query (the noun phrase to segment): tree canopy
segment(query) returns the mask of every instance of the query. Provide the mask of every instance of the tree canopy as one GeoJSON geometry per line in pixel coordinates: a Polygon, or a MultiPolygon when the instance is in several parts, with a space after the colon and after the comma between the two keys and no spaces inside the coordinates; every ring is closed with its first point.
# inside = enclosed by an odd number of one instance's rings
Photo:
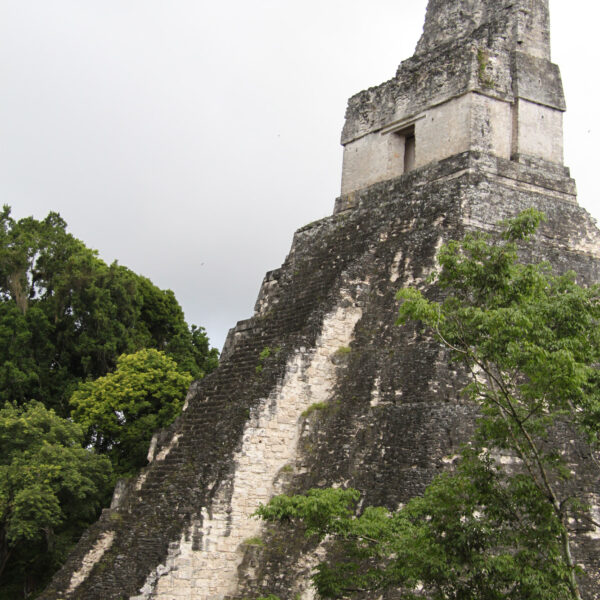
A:
{"type": "Polygon", "coordinates": [[[37,401],[31,401],[19,407],[7,403],[0,411],[0,577],[3,583],[0,589],[0,598],[15,598],[32,592],[60,565],[82,528],[95,517],[106,494],[106,489],[111,477],[111,466],[108,459],[82,447],[83,432],[80,426],[60,417],[37,401]]]}
{"type": "Polygon", "coordinates": [[[3,400],[21,403],[35,398],[64,416],[69,414],[69,398],[79,382],[97,378],[113,370],[120,355],[133,353],[144,348],[154,348],[165,352],[177,361],[181,369],[198,379],[217,366],[218,350],[209,348],[208,339],[202,328],[188,326],[172,291],[159,289],[147,279],[116,263],[107,266],[93,251],[66,231],[66,222],[56,213],[51,213],[41,222],[30,217],[15,221],[10,215],[10,208],[5,206],[0,215],[0,393],[3,400]]]}
{"type": "Polygon", "coordinates": [[[421,324],[471,376],[466,392],[481,412],[475,436],[454,460],[453,470],[436,478],[422,495],[397,511],[371,506],[356,515],[359,494],[353,490],[314,490],[303,496],[277,497],[257,512],[268,521],[291,522],[306,529],[307,535],[323,540],[326,535],[335,548],[331,555],[341,558],[320,564],[312,580],[322,598],[345,598],[361,592],[395,588],[407,599],[426,596],[436,600],[544,600],[579,599],[578,568],[571,552],[571,526],[600,527],[587,512],[585,494],[555,440],[557,428],[566,428],[589,444],[590,460],[597,460],[600,423],[600,389],[598,384],[600,357],[600,287],[577,285],[575,273],[555,275],[547,263],[531,264],[519,261],[519,248],[530,238],[544,216],[532,209],[505,223],[496,233],[473,233],[443,246],[438,255],[439,269],[433,276],[432,300],[415,288],[400,290],[399,326],[411,320],[421,324]]]}
{"type": "Polygon", "coordinates": [[[81,383],[71,398],[72,416],[87,432],[86,442],[98,452],[110,456],[116,475],[131,475],[145,465],[149,442],[154,431],[170,424],[180,412],[187,391],[193,377],[189,374],[180,372],[175,361],[163,353],[153,349],[145,349],[131,355],[123,355],[118,359],[116,370],[93,381],[81,383]]]}

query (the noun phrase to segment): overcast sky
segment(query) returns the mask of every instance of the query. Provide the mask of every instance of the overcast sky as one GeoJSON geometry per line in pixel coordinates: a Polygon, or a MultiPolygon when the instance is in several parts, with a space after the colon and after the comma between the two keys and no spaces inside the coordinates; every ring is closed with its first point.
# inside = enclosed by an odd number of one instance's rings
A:
{"type": "MultiPolygon", "coordinates": [[[[221,347],[228,328],[250,315],[264,272],[282,264],[296,228],[331,213],[340,185],[342,153],[339,141],[348,96],[392,77],[400,61],[410,56],[423,28],[425,0],[0,0],[0,202],[12,205],[14,217],[32,215],[41,219],[51,210],[60,212],[72,233],[110,262],[116,260],[176,293],[190,323],[206,326],[213,345],[221,347]]],[[[553,59],[561,66],[569,111],[565,119],[566,161],[578,183],[580,203],[596,217],[600,215],[600,202],[596,182],[600,128],[597,28],[599,8],[590,0],[551,0],[553,27],[553,59]]]]}

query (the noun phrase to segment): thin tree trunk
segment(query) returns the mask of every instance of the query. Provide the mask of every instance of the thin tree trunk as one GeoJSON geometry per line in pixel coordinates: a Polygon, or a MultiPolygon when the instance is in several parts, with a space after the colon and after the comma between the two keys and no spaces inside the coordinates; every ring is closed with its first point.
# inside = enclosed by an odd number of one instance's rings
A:
{"type": "Polygon", "coordinates": [[[12,549],[8,548],[4,542],[0,551],[0,578],[1,578],[5,568],[12,553],[12,549]]]}
{"type": "Polygon", "coordinates": [[[499,390],[507,405],[508,411],[499,400],[494,399],[507,425],[515,449],[522,459],[534,482],[542,492],[546,492],[553,509],[562,526],[561,539],[563,550],[563,555],[569,571],[568,581],[574,600],[582,600],[576,576],[576,569],[571,550],[568,528],[567,516],[563,510],[551,483],[538,448],[524,424],[520,419],[511,399],[511,395],[500,377],[496,377],[487,364],[481,364],[482,369],[487,374],[490,388],[495,395],[494,383],[498,386],[499,390]],[[529,464],[529,459],[521,449],[518,441],[512,431],[512,423],[517,426],[531,452],[533,465],[529,464]],[[541,482],[538,481],[533,472],[534,464],[541,477],[541,482]]]}
{"type": "Polygon", "coordinates": [[[569,537],[566,521],[566,516],[563,514],[562,520],[563,530],[561,534],[563,549],[569,569],[569,583],[572,592],[576,600],[581,600],[581,597],[578,584],[576,577],[576,566],[572,556],[569,537]]]}
{"type": "Polygon", "coordinates": [[[20,309],[23,314],[26,314],[28,307],[28,298],[25,290],[22,284],[25,273],[21,271],[22,272],[15,272],[8,276],[8,284],[12,293],[18,308],[20,309]]]}

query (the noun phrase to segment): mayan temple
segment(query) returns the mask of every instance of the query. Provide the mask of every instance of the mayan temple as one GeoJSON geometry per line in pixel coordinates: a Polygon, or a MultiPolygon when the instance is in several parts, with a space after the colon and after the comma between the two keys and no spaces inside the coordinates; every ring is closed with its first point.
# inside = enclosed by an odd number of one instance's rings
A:
{"type": "MultiPolygon", "coordinates": [[[[563,162],[563,114],[566,108],[559,68],[551,62],[548,0],[429,0],[423,34],[412,57],[401,63],[393,79],[350,98],[341,140],[344,148],[342,189],[332,216],[298,229],[284,264],[264,277],[253,316],[230,330],[218,371],[191,386],[182,415],[170,428],[155,435],[149,451],[149,464],[135,481],[118,486],[111,508],[87,531],[42,598],[90,600],[238,600],[276,593],[282,600],[314,599],[308,577],[325,549],[315,547],[301,535],[266,527],[251,514],[276,494],[326,486],[351,486],[363,492],[365,503],[393,508],[421,493],[473,429],[474,409],[460,394],[465,379],[441,349],[411,327],[395,327],[397,289],[409,285],[426,286],[441,242],[462,237],[467,230],[489,230],[497,221],[534,206],[548,215],[530,251],[533,260],[548,260],[559,270],[574,269],[583,281],[600,281],[600,232],[576,199],[576,186],[563,162]]],[[[582,527],[573,540],[577,560],[589,574],[580,582],[585,600],[600,599],[600,530],[582,527]]],[[[568,455],[593,511],[600,512],[600,487],[582,445],[567,439],[568,455]]]]}

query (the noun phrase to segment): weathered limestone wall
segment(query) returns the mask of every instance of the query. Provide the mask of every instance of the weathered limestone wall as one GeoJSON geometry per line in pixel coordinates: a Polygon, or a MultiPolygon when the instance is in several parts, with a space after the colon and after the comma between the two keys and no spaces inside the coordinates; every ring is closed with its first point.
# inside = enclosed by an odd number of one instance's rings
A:
{"type": "Polygon", "coordinates": [[[382,135],[379,131],[360,138],[344,147],[344,151],[342,179],[342,194],[383,181],[395,178],[403,174],[404,168],[405,145],[403,136],[392,134],[382,135]]]}
{"type": "Polygon", "coordinates": [[[510,159],[511,153],[512,122],[511,107],[509,103],[477,93],[470,93],[428,110],[416,125],[417,151],[416,166],[420,167],[469,150],[477,150],[490,153],[502,158],[510,159]]]}
{"type": "Polygon", "coordinates": [[[471,94],[470,125],[471,138],[470,143],[471,149],[495,155],[500,158],[507,159],[511,158],[513,132],[512,127],[512,107],[509,103],[481,94],[471,94]]]}
{"type": "Polygon", "coordinates": [[[518,11],[516,14],[516,24],[514,30],[517,43],[521,49],[529,54],[538,58],[550,60],[551,56],[550,41],[550,37],[549,33],[550,27],[549,4],[548,0],[522,0],[518,5],[518,11]]]}
{"type": "Polygon", "coordinates": [[[349,292],[343,292],[341,305],[325,318],[320,335],[313,349],[298,349],[286,363],[284,381],[252,410],[244,428],[242,446],[233,457],[234,470],[231,479],[221,482],[212,505],[202,510],[201,518],[193,521],[177,543],[171,543],[166,562],[152,571],[142,589],[142,593],[130,600],[216,600],[236,593],[238,585],[237,571],[243,559],[247,544],[256,544],[261,535],[262,523],[251,516],[261,503],[266,504],[272,496],[284,491],[285,475],[296,460],[302,414],[313,406],[328,402],[331,398],[336,373],[335,358],[340,349],[347,348],[352,340],[354,327],[361,316],[361,309],[352,305],[353,301],[349,292]]]}
{"type": "Polygon", "coordinates": [[[475,30],[484,26],[499,27],[508,32],[513,45],[518,44],[522,51],[537,57],[550,60],[549,15],[548,0],[477,0],[430,0],[423,33],[416,50],[417,54],[426,53],[455,40],[472,35],[475,30]]]}
{"type": "Polygon", "coordinates": [[[67,592],[68,594],[74,592],[77,587],[88,577],[94,567],[102,557],[107,550],[111,547],[115,535],[115,531],[108,531],[103,534],[89,551],[83,559],[80,569],[72,575],[67,592]]]}
{"type": "Polygon", "coordinates": [[[515,126],[513,131],[515,136],[513,153],[534,157],[559,164],[563,164],[563,112],[522,99],[518,99],[514,110],[515,126]]]}
{"type": "MultiPolygon", "coordinates": [[[[559,67],[547,60],[540,59],[517,50],[511,52],[511,65],[513,90],[515,97],[521,98],[562,111],[567,110],[559,67]]],[[[491,77],[488,84],[492,85],[491,77]]]]}
{"type": "Polygon", "coordinates": [[[467,94],[435,107],[427,111],[423,120],[419,121],[416,131],[417,148],[416,159],[417,166],[423,166],[429,163],[469,150],[471,143],[472,132],[471,127],[471,116],[472,94],[467,94]]]}

